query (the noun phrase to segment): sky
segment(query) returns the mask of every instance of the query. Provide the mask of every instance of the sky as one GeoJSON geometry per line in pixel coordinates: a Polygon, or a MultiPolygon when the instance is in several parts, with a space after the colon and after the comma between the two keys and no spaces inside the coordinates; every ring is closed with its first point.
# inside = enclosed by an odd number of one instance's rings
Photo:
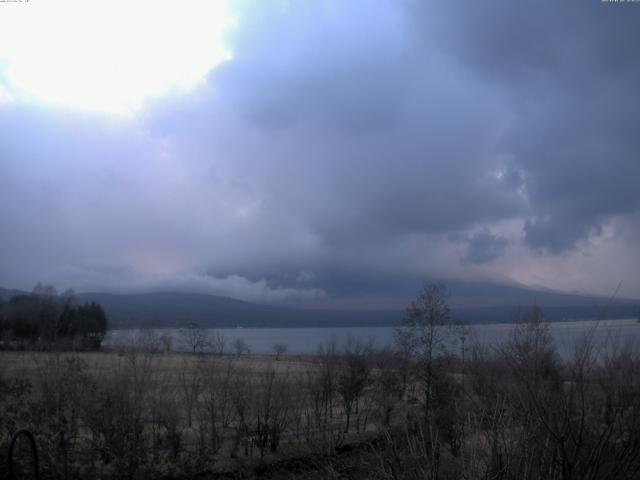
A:
{"type": "Polygon", "coordinates": [[[268,303],[323,306],[394,307],[413,295],[424,280],[518,283],[568,291],[610,295],[621,281],[619,296],[640,298],[640,27],[640,3],[592,0],[484,1],[395,0],[151,1],[33,0],[0,4],[0,286],[29,289],[39,281],[78,291],[136,292],[166,290],[203,292],[268,303]]]}

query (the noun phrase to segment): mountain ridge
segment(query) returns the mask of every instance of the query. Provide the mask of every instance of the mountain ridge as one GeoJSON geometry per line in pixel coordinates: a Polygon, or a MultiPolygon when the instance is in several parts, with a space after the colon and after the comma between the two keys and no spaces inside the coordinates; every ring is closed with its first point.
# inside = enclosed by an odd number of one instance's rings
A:
{"type": "MultiPolygon", "coordinates": [[[[365,327],[398,325],[404,314],[404,310],[399,308],[359,310],[310,308],[253,303],[224,296],[203,293],[162,291],[161,292],[131,293],[84,292],[74,295],[78,302],[96,302],[102,305],[108,315],[111,328],[176,328],[192,323],[209,328],[255,327],[365,327]]],[[[470,323],[501,323],[510,322],[525,310],[535,304],[542,308],[546,318],[550,321],[577,319],[631,318],[637,316],[640,310],[640,300],[628,299],[610,299],[605,297],[570,294],[555,291],[532,289],[513,285],[477,284],[470,282],[454,282],[451,286],[451,313],[454,320],[470,323]]],[[[0,297],[7,298],[14,295],[29,293],[20,290],[0,288],[0,297]]]]}

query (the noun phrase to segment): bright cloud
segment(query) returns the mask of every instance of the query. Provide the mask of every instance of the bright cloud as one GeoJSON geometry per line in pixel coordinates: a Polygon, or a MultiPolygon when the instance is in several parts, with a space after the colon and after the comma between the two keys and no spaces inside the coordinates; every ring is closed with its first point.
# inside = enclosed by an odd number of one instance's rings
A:
{"type": "Polygon", "coordinates": [[[125,0],[58,0],[54,2],[32,2],[4,8],[0,17],[0,64],[3,68],[6,86],[13,94],[21,98],[45,102],[65,107],[120,113],[129,113],[141,108],[144,99],[161,95],[171,90],[185,91],[198,84],[213,67],[232,57],[223,44],[224,31],[233,23],[226,1],[190,0],[183,1],[125,0]]]}

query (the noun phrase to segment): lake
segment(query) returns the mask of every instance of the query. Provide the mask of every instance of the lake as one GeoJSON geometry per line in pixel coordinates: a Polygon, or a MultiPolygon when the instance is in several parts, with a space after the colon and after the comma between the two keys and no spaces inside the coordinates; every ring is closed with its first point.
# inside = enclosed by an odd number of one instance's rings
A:
{"type": "MultiPolygon", "coordinates": [[[[317,352],[318,345],[334,341],[340,350],[350,338],[364,342],[371,341],[376,346],[380,347],[392,344],[394,327],[346,327],[342,328],[240,328],[208,330],[207,333],[221,332],[226,339],[227,350],[231,352],[231,345],[237,339],[243,339],[254,354],[272,354],[274,344],[285,344],[289,354],[312,354],[317,352]]],[[[575,344],[587,334],[591,333],[599,346],[604,343],[621,345],[630,342],[640,344],[640,323],[635,319],[617,319],[619,320],[555,322],[550,324],[550,330],[559,352],[564,356],[571,355],[575,344]]],[[[514,324],[480,324],[468,326],[467,346],[473,342],[496,346],[508,339],[514,324]]],[[[135,345],[140,334],[140,330],[111,330],[107,336],[103,345],[111,347],[135,345]]],[[[156,332],[169,334],[172,338],[172,349],[180,351],[189,351],[180,329],[163,329],[156,332]]],[[[448,348],[454,351],[460,350],[459,334],[448,333],[448,348]]]]}

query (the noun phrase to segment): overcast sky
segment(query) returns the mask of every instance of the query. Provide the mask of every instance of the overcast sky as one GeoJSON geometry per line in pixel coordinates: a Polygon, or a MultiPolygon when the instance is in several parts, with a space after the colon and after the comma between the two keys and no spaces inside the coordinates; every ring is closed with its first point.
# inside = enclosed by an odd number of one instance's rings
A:
{"type": "Polygon", "coordinates": [[[254,301],[322,305],[393,305],[413,294],[425,278],[513,281],[572,291],[610,294],[622,280],[622,296],[640,297],[640,3],[609,3],[598,0],[530,1],[325,0],[230,2],[139,2],[146,8],[130,9],[130,2],[33,1],[24,4],[0,3],[0,286],[30,289],[38,280],[73,289],[113,291],[183,290],[223,294],[254,301]]]}

